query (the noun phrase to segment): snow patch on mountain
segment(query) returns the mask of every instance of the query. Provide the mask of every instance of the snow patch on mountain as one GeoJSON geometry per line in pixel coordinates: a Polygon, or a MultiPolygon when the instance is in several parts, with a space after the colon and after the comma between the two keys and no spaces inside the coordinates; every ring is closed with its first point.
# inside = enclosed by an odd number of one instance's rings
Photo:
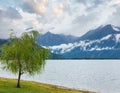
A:
{"type": "Polygon", "coordinates": [[[108,35],[100,39],[94,40],[85,40],[73,43],[66,44],[62,44],[55,46],[51,46],[47,47],[53,52],[51,53],[62,54],[69,52],[78,47],[80,52],[80,50],[85,51],[94,51],[109,50],[113,50],[114,48],[114,46],[98,46],[104,43],[103,42],[106,44],[105,42],[110,39],[113,38],[113,35],[115,39],[113,39],[114,43],[115,41],[117,45],[118,42],[120,42],[120,34],[113,34],[115,35],[109,34],[111,35],[108,35]]]}
{"type": "Polygon", "coordinates": [[[115,36],[116,38],[116,42],[120,42],[120,34],[116,34],[115,36]]]}
{"type": "Polygon", "coordinates": [[[92,48],[89,50],[87,51],[91,51],[98,50],[96,51],[107,50],[111,50],[115,48],[113,47],[102,47],[104,48],[94,47],[96,48],[92,48]]]}
{"type": "Polygon", "coordinates": [[[116,31],[120,31],[120,28],[116,26],[112,25],[112,28],[116,31]]]}
{"type": "Polygon", "coordinates": [[[59,52],[62,54],[62,53],[71,51],[74,45],[75,44],[69,43],[69,44],[61,44],[61,45],[57,45],[57,46],[49,46],[49,49],[53,51],[50,52],[58,54],[59,52]],[[54,51],[55,50],[55,51],[54,51]],[[61,52],[60,52],[61,51],[61,52]]]}
{"type": "Polygon", "coordinates": [[[104,37],[100,40],[102,41],[103,40],[108,40],[111,36],[112,35],[108,35],[104,37]]]}

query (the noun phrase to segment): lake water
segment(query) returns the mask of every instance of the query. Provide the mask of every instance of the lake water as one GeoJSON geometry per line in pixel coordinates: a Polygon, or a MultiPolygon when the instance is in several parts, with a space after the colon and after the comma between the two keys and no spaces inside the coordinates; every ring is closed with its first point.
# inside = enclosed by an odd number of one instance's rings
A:
{"type": "MultiPolygon", "coordinates": [[[[64,86],[66,87],[79,89],[95,91],[101,93],[120,93],[120,60],[47,60],[44,71],[39,75],[34,75],[36,76],[32,77],[25,75],[22,76],[22,79],[35,81],[52,84],[64,86]]],[[[0,69],[0,77],[6,77],[13,78],[17,78],[17,75],[14,75],[9,72],[4,71],[0,69]]]]}

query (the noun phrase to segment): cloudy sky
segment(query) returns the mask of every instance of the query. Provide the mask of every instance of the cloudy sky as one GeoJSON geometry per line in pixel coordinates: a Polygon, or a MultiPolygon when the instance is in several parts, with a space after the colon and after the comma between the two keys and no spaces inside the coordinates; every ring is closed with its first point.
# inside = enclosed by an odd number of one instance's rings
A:
{"type": "Polygon", "coordinates": [[[12,31],[13,30],[18,36],[25,31],[28,31],[27,28],[32,28],[36,30],[38,30],[42,33],[45,33],[46,31],[50,31],[54,33],[60,33],[69,34],[73,35],[80,36],[87,32],[88,31],[97,27],[101,25],[110,24],[117,25],[115,26],[120,26],[120,0],[0,0],[0,38],[7,38],[12,31]]]}

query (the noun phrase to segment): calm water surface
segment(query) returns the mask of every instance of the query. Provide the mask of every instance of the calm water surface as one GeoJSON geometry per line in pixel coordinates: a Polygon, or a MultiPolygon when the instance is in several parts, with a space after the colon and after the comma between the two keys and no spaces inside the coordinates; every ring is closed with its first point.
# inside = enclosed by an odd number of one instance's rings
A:
{"type": "MultiPolygon", "coordinates": [[[[59,85],[72,88],[90,90],[95,91],[101,93],[120,93],[120,60],[47,60],[44,71],[39,75],[34,75],[36,76],[32,77],[25,75],[22,76],[22,79],[29,80],[37,81],[39,82],[48,83],[52,84],[59,85]]],[[[17,78],[17,75],[14,75],[9,72],[5,71],[4,71],[0,69],[0,77],[6,77],[13,78],[17,78]]]]}

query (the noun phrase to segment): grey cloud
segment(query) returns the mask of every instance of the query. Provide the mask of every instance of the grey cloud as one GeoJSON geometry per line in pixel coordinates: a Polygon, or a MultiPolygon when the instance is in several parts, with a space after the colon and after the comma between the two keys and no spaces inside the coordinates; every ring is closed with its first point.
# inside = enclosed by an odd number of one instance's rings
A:
{"type": "MultiPolygon", "coordinates": [[[[0,32],[2,28],[4,34],[4,28],[2,27],[1,26],[6,26],[11,24],[15,24],[21,20],[17,20],[16,23],[12,23],[11,21],[13,20],[7,20],[7,22],[2,22],[2,17],[12,19],[20,19],[21,17],[19,13],[20,12],[17,12],[16,8],[20,8],[23,12],[27,12],[29,14],[36,15],[36,17],[34,16],[32,17],[35,17],[33,21],[37,21],[37,25],[38,27],[40,22],[43,26],[40,25],[41,29],[43,28],[52,27],[58,28],[55,33],[59,32],[75,34],[79,35],[80,34],[85,33],[85,31],[87,31],[97,25],[107,23],[112,23],[117,25],[120,24],[120,18],[119,20],[120,15],[120,11],[119,13],[120,8],[117,9],[116,12],[110,13],[108,12],[112,12],[112,8],[111,7],[115,8],[117,6],[109,6],[109,2],[113,1],[114,3],[114,0],[47,0],[49,1],[45,4],[42,2],[46,0],[36,0],[38,3],[35,2],[35,0],[3,0],[1,1],[4,2],[3,8],[5,4],[6,5],[5,7],[11,6],[15,8],[16,9],[10,9],[12,8],[5,10],[0,9],[0,17],[1,21],[0,26],[0,32]],[[59,11],[61,16],[57,18],[56,15],[58,12],[59,15],[59,11]],[[57,8],[59,9],[57,11],[56,9],[56,13],[54,13],[54,9],[57,8]],[[41,10],[43,8],[45,8],[45,12],[41,10]],[[105,10],[104,12],[105,8],[109,8],[106,11],[105,10]],[[43,6],[41,9],[40,5],[44,5],[43,6]],[[111,9],[110,11],[108,10],[111,9]],[[7,5],[6,3],[7,1],[7,5]],[[5,25],[2,25],[3,24],[5,25]],[[56,26],[57,25],[59,26],[56,26]]],[[[29,27],[33,26],[32,22],[28,20],[25,19],[24,23],[22,20],[20,23],[29,27]]],[[[0,3],[1,7],[3,3],[0,3]]],[[[11,26],[7,26],[10,28],[11,28],[11,26]]],[[[12,27],[16,27],[16,25],[12,27]]],[[[21,27],[22,29],[22,26],[21,27]]]]}
{"type": "MultiPolygon", "coordinates": [[[[98,7],[98,6],[103,4],[104,3],[110,1],[108,0],[74,0],[74,1],[74,3],[81,3],[87,6],[88,4],[89,9],[88,7],[87,11],[91,11],[93,9],[98,7]]],[[[73,0],[70,0],[72,1],[73,1],[73,0]]]]}
{"type": "Polygon", "coordinates": [[[111,18],[109,19],[109,23],[110,23],[120,26],[120,10],[119,12],[120,9],[120,5],[116,10],[115,14],[114,12],[111,18]]]}
{"type": "Polygon", "coordinates": [[[42,13],[43,7],[45,8],[48,7],[48,4],[43,2],[43,0],[37,0],[37,2],[36,2],[33,0],[20,0],[18,1],[22,3],[20,4],[19,5],[19,6],[23,11],[31,13],[35,13],[41,15],[45,15],[42,13]]]}
{"type": "Polygon", "coordinates": [[[4,18],[17,19],[21,19],[22,18],[18,11],[14,8],[10,7],[7,7],[5,10],[1,9],[0,12],[0,18],[4,18]]]}
{"type": "Polygon", "coordinates": [[[14,0],[10,2],[14,2],[15,4],[14,6],[18,8],[21,8],[24,12],[34,13],[35,11],[31,5],[33,3],[33,0],[28,0],[29,2],[27,2],[27,0],[14,0]],[[31,3],[30,3],[31,2],[31,3]]]}
{"type": "MultiPolygon", "coordinates": [[[[29,3],[28,3],[24,1],[28,1],[26,0],[2,0],[0,1],[1,5],[1,6],[6,7],[11,6],[9,7],[13,6],[17,8],[20,8],[24,11],[32,13],[34,12],[33,8],[31,7],[29,3]]],[[[33,0],[30,0],[29,0],[30,1],[31,1],[32,4],[33,0]]]]}
{"type": "Polygon", "coordinates": [[[77,3],[82,3],[86,4],[88,0],[70,0],[73,1],[77,3]]]}
{"type": "Polygon", "coordinates": [[[120,15],[120,11],[118,10],[120,10],[120,6],[115,10],[117,10],[114,14],[115,16],[119,16],[115,18],[117,19],[115,20],[119,19],[120,15]]]}
{"type": "MultiPolygon", "coordinates": [[[[95,5],[98,4],[96,5],[101,4],[102,4],[106,1],[104,0],[94,0],[95,5]]],[[[105,0],[107,1],[109,0],[105,0]]]]}
{"type": "Polygon", "coordinates": [[[35,13],[35,9],[34,11],[33,7],[31,7],[31,5],[27,3],[21,3],[23,4],[19,7],[21,7],[23,11],[31,13],[35,13]]]}
{"type": "MultiPolygon", "coordinates": [[[[35,2],[35,0],[6,0],[6,2],[7,4],[4,3],[5,1],[4,0],[0,1],[1,3],[3,2],[4,4],[3,4],[4,6],[7,6],[8,3],[8,6],[13,6],[13,7],[20,8],[25,12],[28,12],[28,13],[36,13],[36,10],[35,7],[37,3],[35,2]]],[[[42,3],[43,0],[37,0],[38,1],[38,3],[42,3]]],[[[2,5],[2,4],[1,5],[2,5]]]]}
{"type": "Polygon", "coordinates": [[[92,21],[96,20],[97,17],[96,14],[91,13],[88,15],[77,16],[72,22],[74,24],[84,24],[90,22],[94,22],[92,21]]]}
{"type": "Polygon", "coordinates": [[[86,10],[88,12],[93,10],[94,9],[98,8],[100,5],[104,5],[104,4],[108,3],[108,0],[104,1],[106,0],[94,0],[92,4],[91,2],[92,5],[86,10]]]}
{"type": "Polygon", "coordinates": [[[3,22],[5,23],[1,22],[0,23],[0,38],[8,38],[10,34],[9,30],[10,28],[10,24],[3,22]]]}
{"type": "MultiPolygon", "coordinates": [[[[89,3],[94,4],[92,3],[97,4],[101,4],[106,1],[104,0],[70,0],[73,1],[77,3],[81,3],[85,4],[89,3]]],[[[106,0],[107,1],[109,0],[106,0]]]]}

